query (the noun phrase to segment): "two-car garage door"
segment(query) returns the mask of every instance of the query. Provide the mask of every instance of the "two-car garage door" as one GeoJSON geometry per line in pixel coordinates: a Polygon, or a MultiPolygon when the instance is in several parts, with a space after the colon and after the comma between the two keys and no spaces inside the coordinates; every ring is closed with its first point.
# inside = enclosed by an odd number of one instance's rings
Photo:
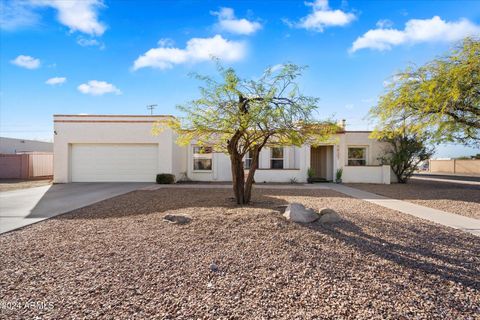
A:
{"type": "Polygon", "coordinates": [[[158,167],[159,157],[157,144],[72,144],[71,149],[71,180],[74,182],[153,182],[158,171],[158,167]]]}

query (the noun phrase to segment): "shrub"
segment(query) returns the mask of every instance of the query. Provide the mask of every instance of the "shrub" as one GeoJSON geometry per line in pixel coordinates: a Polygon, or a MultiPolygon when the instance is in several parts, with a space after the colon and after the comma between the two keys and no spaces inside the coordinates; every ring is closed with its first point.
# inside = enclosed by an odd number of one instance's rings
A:
{"type": "Polygon", "coordinates": [[[307,171],[307,182],[309,183],[313,183],[313,181],[315,174],[315,170],[313,168],[309,167],[307,171]]]}
{"type": "Polygon", "coordinates": [[[172,174],[157,174],[156,179],[156,183],[159,184],[173,184],[175,181],[175,176],[172,174]]]}
{"type": "Polygon", "coordinates": [[[384,155],[379,158],[382,164],[386,164],[390,165],[392,170],[395,174],[399,183],[407,183],[410,178],[417,169],[420,163],[430,158],[434,153],[434,148],[425,141],[424,137],[413,134],[404,133],[398,134],[392,134],[391,136],[382,138],[382,141],[389,143],[390,148],[385,151],[384,155]]]}
{"type": "Polygon", "coordinates": [[[307,177],[309,178],[313,178],[315,175],[315,170],[313,168],[309,167],[307,171],[307,177]]]}
{"type": "Polygon", "coordinates": [[[343,172],[343,168],[340,168],[336,170],[336,180],[338,181],[342,179],[343,172]]]}

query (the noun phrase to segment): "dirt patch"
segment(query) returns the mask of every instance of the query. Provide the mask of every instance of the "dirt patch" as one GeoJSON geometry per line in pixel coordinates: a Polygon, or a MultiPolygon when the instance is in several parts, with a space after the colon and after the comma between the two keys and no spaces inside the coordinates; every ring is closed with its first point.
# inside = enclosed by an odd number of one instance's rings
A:
{"type": "Polygon", "coordinates": [[[0,296],[3,302],[36,302],[51,303],[48,308],[0,308],[1,315],[8,319],[41,318],[109,319],[113,318],[214,319],[225,318],[232,319],[377,318],[437,318],[464,319],[476,317],[480,311],[480,240],[475,236],[431,223],[328,190],[256,190],[253,205],[238,207],[232,203],[230,189],[162,189],[154,191],[137,191],[105,201],[0,237],[0,296]],[[298,202],[317,210],[326,207],[336,210],[344,219],[340,222],[327,225],[303,225],[287,222],[279,211],[289,202],[298,202]],[[167,213],[192,216],[191,222],[184,225],[166,223],[162,220],[167,213]]]}
{"type": "Polygon", "coordinates": [[[472,185],[420,180],[411,179],[408,184],[375,185],[377,184],[346,184],[352,187],[392,198],[411,202],[417,204],[441,210],[473,218],[480,219],[480,186],[472,185]]]}
{"type": "Polygon", "coordinates": [[[52,179],[36,180],[30,180],[10,179],[0,179],[0,192],[21,189],[36,187],[52,184],[52,179]]]}

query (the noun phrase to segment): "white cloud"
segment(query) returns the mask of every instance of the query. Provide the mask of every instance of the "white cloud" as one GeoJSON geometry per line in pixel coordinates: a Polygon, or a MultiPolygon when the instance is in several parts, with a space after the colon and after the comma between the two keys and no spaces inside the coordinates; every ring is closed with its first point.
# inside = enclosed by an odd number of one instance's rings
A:
{"type": "Polygon", "coordinates": [[[380,27],[376,29],[369,30],[363,35],[355,40],[349,52],[354,52],[358,50],[368,48],[380,51],[389,50],[394,46],[404,44],[412,44],[424,42],[446,42],[457,41],[467,36],[480,35],[480,26],[473,23],[466,19],[461,19],[454,22],[443,21],[438,15],[430,19],[412,19],[406,22],[404,30],[380,27]]]}
{"type": "Polygon", "coordinates": [[[105,7],[102,0],[66,0],[62,1],[56,0],[19,0],[2,3],[1,7],[2,11],[0,20],[3,29],[13,30],[21,27],[34,25],[38,21],[38,16],[34,10],[41,7],[49,7],[57,10],[57,17],[60,23],[70,28],[71,33],[77,31],[91,35],[102,35],[107,28],[98,18],[98,13],[99,9],[105,7]]]}
{"type": "Polygon", "coordinates": [[[77,31],[92,35],[102,35],[106,29],[106,26],[98,20],[98,10],[104,7],[103,0],[70,0],[66,1],[48,0],[31,0],[32,3],[37,6],[45,6],[55,8],[58,13],[58,20],[64,25],[70,28],[71,32],[77,31]]]}
{"type": "Polygon", "coordinates": [[[346,104],[345,107],[347,110],[353,110],[354,108],[354,104],[346,104]]]}
{"type": "Polygon", "coordinates": [[[52,86],[56,85],[60,85],[66,82],[66,78],[64,77],[54,77],[49,79],[45,82],[45,83],[52,86]]]}
{"type": "Polygon", "coordinates": [[[214,57],[226,61],[237,61],[242,59],[246,54],[246,43],[239,41],[232,41],[225,39],[218,34],[211,38],[193,38],[188,41],[185,49],[162,46],[155,48],[149,50],[139,57],[134,61],[133,70],[137,70],[141,68],[149,67],[163,69],[172,68],[174,65],[186,63],[193,63],[210,60],[214,57]]]}
{"type": "Polygon", "coordinates": [[[161,38],[157,43],[159,47],[170,47],[174,46],[175,42],[172,39],[168,38],[161,38]]]}
{"type": "Polygon", "coordinates": [[[77,40],[77,44],[84,47],[93,46],[98,46],[101,50],[105,49],[105,45],[103,42],[99,41],[96,39],[89,39],[82,37],[78,37],[77,40]]]}
{"type": "Polygon", "coordinates": [[[11,31],[26,27],[29,27],[37,24],[39,17],[31,8],[28,2],[22,1],[4,1],[0,2],[0,27],[4,30],[11,31]]]}
{"type": "Polygon", "coordinates": [[[339,26],[344,26],[349,24],[357,18],[353,13],[348,13],[338,9],[334,10],[330,9],[327,0],[317,0],[312,3],[307,3],[305,4],[312,7],[312,13],[300,19],[300,21],[296,23],[287,22],[288,25],[313,31],[319,32],[323,32],[326,27],[339,26]]]}
{"type": "Polygon", "coordinates": [[[254,21],[250,21],[244,18],[242,19],[236,19],[233,8],[220,8],[220,12],[210,12],[214,15],[218,16],[218,22],[215,26],[221,31],[237,34],[247,35],[252,34],[261,29],[262,25],[258,22],[254,21]]]}
{"type": "Polygon", "coordinates": [[[391,20],[387,19],[382,19],[378,21],[377,20],[376,26],[379,28],[389,28],[393,26],[393,22],[391,20]]]}
{"type": "Polygon", "coordinates": [[[108,93],[113,93],[118,95],[122,94],[122,92],[112,84],[109,83],[104,81],[91,80],[86,83],[79,85],[77,89],[82,93],[96,96],[101,95],[108,93]]]}
{"type": "Polygon", "coordinates": [[[40,61],[39,59],[24,55],[20,55],[15,58],[16,59],[9,61],[13,64],[17,65],[17,66],[29,69],[37,69],[40,65],[40,61]]]}

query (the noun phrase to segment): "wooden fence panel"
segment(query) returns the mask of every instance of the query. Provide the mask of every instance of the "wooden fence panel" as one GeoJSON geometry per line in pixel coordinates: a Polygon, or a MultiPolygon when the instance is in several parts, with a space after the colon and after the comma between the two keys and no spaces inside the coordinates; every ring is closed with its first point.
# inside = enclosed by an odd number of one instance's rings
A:
{"type": "Polygon", "coordinates": [[[53,153],[26,153],[24,154],[0,154],[0,178],[9,179],[27,179],[31,178],[53,176],[53,153]]]}
{"type": "Polygon", "coordinates": [[[0,154],[0,178],[13,179],[27,179],[29,171],[29,158],[27,154],[0,154]]]}
{"type": "Polygon", "coordinates": [[[53,154],[30,154],[30,167],[29,176],[30,178],[37,177],[49,176],[53,176],[53,154]]]}

